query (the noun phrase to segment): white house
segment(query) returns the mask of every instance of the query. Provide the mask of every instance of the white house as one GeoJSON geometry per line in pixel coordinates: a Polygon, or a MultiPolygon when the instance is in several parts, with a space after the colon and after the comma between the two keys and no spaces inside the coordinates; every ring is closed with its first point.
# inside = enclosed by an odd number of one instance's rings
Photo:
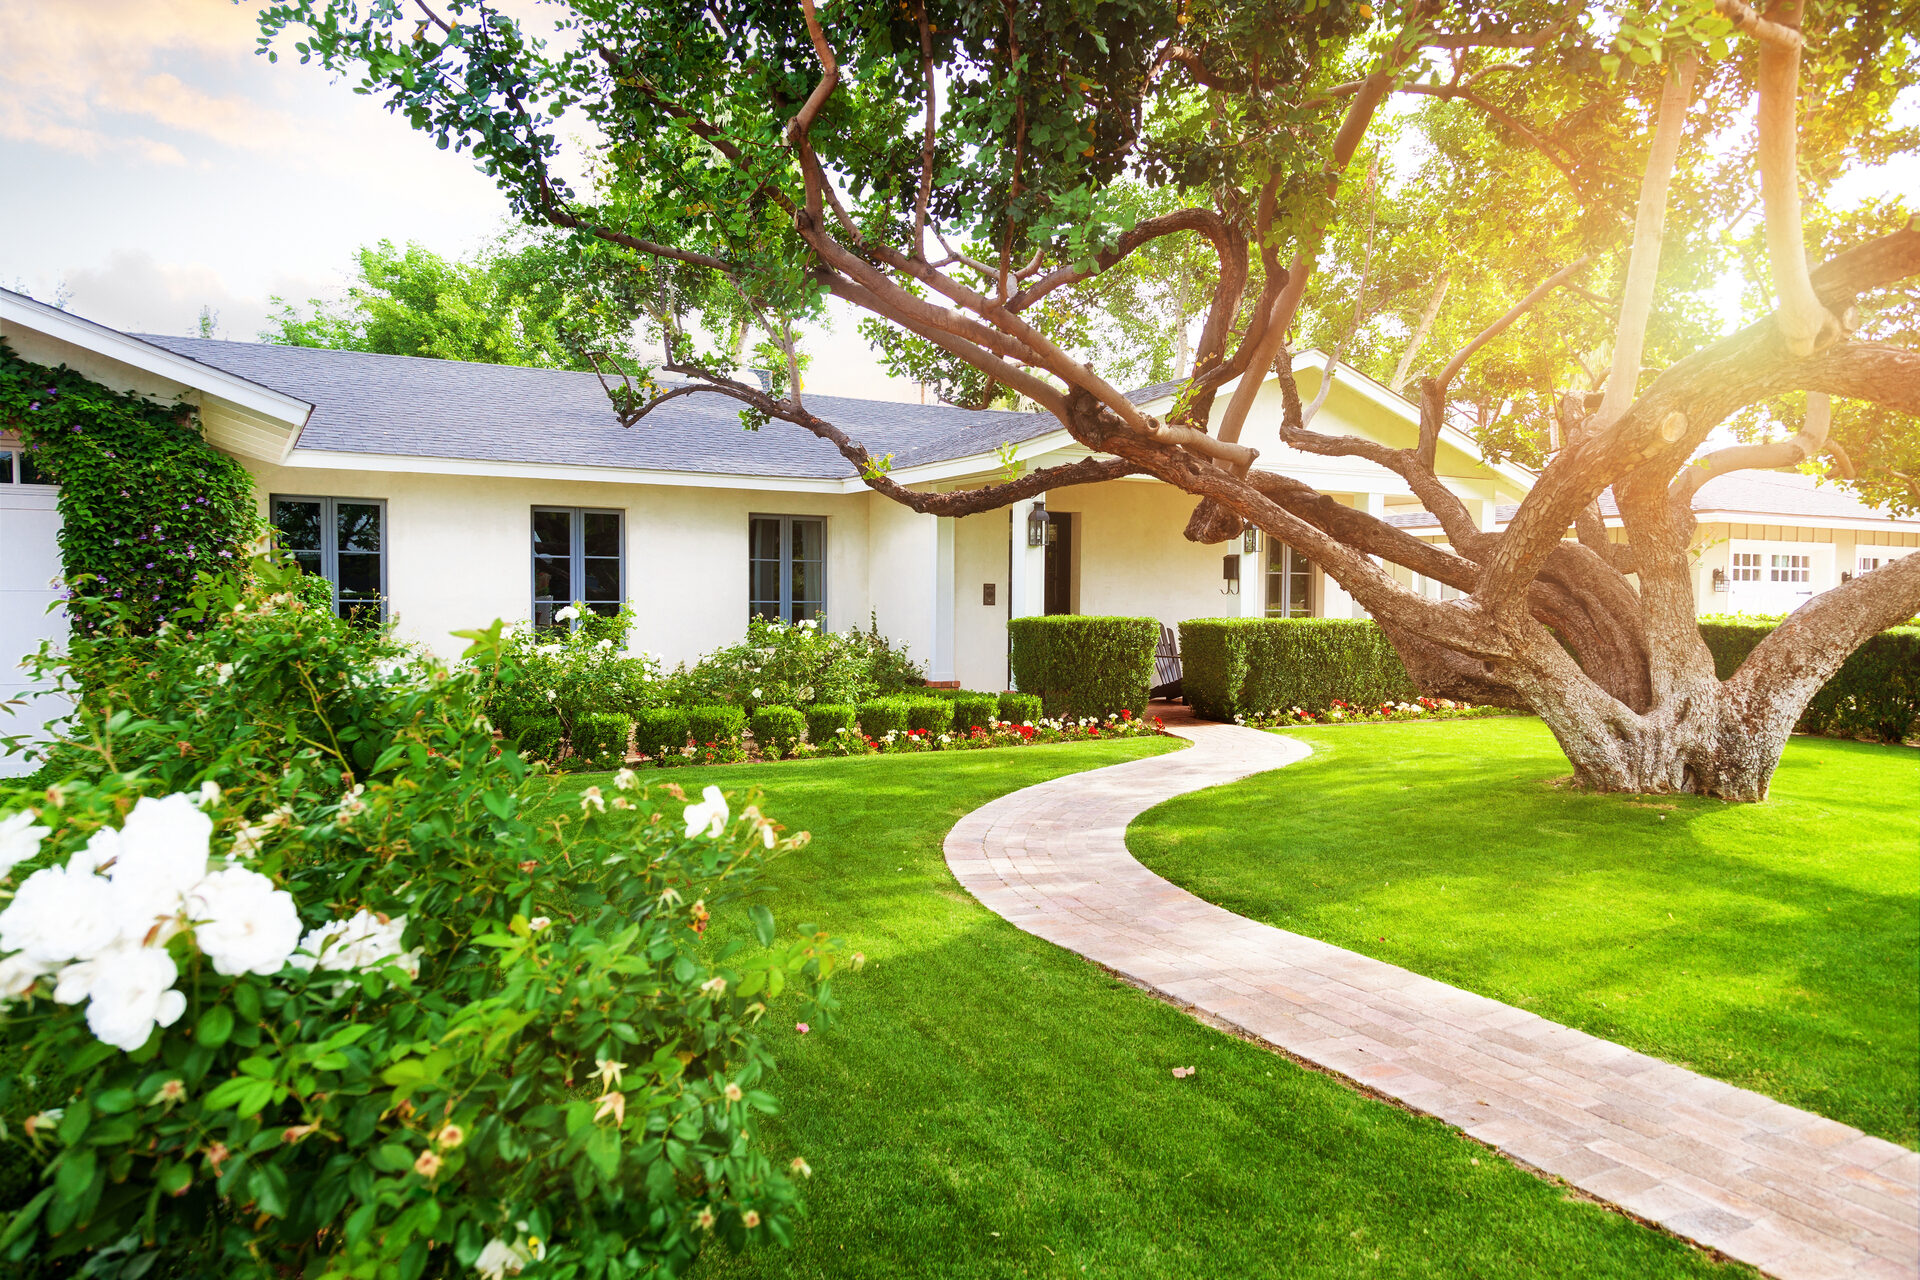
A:
{"type": "MultiPolygon", "coordinates": [[[[1045,612],[1151,615],[1167,623],[1219,614],[1353,616],[1360,612],[1338,586],[1287,547],[1197,546],[1180,536],[1194,499],[1156,480],[1134,478],[1056,491],[1042,501],[959,519],[921,516],[869,491],[833,447],[783,422],[746,432],[734,403],[717,396],[682,397],[630,428],[621,428],[594,374],[119,332],[0,290],[0,337],[26,360],[67,365],[110,387],[197,404],[207,440],[243,463],[284,546],[335,583],[340,606],[382,609],[405,637],[447,654],[458,646],[448,633],[496,618],[544,620],[571,598],[609,609],[630,598],[640,614],[635,643],[681,662],[739,638],[750,612],[823,617],[831,628],[877,626],[927,664],[931,681],[997,689],[1007,685],[1005,620],[1045,612]]],[[[813,396],[808,405],[892,461],[894,479],[931,490],[990,484],[1004,474],[1003,446],[1029,468],[1085,457],[1087,452],[1045,415],[813,396]]],[[[15,466],[0,502],[0,653],[19,654],[61,625],[44,612],[57,570],[55,492],[15,466]]],[[[1283,469],[1354,505],[1383,513],[1413,502],[1396,476],[1370,463],[1303,455],[1278,444],[1279,395],[1265,388],[1242,437],[1262,451],[1262,465],[1283,469]]],[[[1357,374],[1338,383],[1315,426],[1406,445],[1417,431],[1411,406],[1357,374]]],[[[1440,449],[1440,469],[1486,520],[1526,492],[1528,472],[1484,462],[1469,437],[1449,429],[1440,449]]],[[[1319,357],[1302,353],[1305,393],[1317,385],[1319,357]]],[[[1145,406],[1166,405],[1173,386],[1135,393],[1145,406]]],[[[17,456],[17,443],[0,436],[0,459],[17,456]]]]}
{"type": "MultiPolygon", "coordinates": [[[[1708,481],[1694,494],[1693,585],[1699,614],[1784,614],[1857,574],[1920,549],[1920,517],[1896,517],[1868,505],[1849,491],[1796,471],[1763,470],[1727,473],[1708,481]]],[[[1424,510],[1392,516],[1393,522],[1430,542],[1445,543],[1437,522],[1424,510]]],[[[1611,493],[1601,496],[1602,512],[1614,540],[1625,539],[1611,493]]],[[[1423,579],[1411,579],[1417,587],[1436,595],[1451,595],[1451,589],[1423,579]]],[[[1495,528],[1503,529],[1517,508],[1507,505],[1496,512],[1495,528]]]]}
{"type": "MultiPolygon", "coordinates": [[[[738,638],[750,613],[822,617],[832,629],[876,625],[927,665],[932,682],[1005,688],[1007,618],[1045,613],[1152,615],[1167,624],[1202,616],[1363,616],[1343,589],[1284,544],[1200,546],[1181,537],[1194,499],[1154,479],[1133,478],[1054,491],[1039,501],[959,519],[918,515],[868,490],[832,446],[782,422],[748,433],[731,400],[686,396],[623,429],[593,374],[119,332],[0,289],[0,338],[26,360],[70,367],[112,388],[196,404],[207,440],[245,465],[283,545],[332,582],[341,608],[377,608],[407,638],[447,655],[458,649],[449,632],[499,618],[543,620],[570,599],[608,610],[630,599],[640,615],[634,643],[680,663],[738,638]]],[[[1722,477],[1699,493],[1701,611],[1776,611],[1862,567],[1920,546],[1920,521],[1891,519],[1801,477],[1768,473],[1722,477]]],[[[895,480],[935,491],[994,483],[1012,459],[1039,468],[1088,453],[1045,415],[811,396],[809,406],[891,460],[895,480]]],[[[33,472],[17,441],[0,432],[0,656],[0,703],[28,691],[10,659],[63,629],[50,581],[58,572],[56,491],[33,472]]],[[[1397,476],[1369,462],[1304,454],[1279,444],[1280,396],[1271,383],[1261,391],[1243,435],[1269,466],[1430,538],[1439,536],[1397,476]]],[[[1437,465],[1483,529],[1500,528],[1534,478],[1518,465],[1488,463],[1466,433],[1445,428],[1437,465]]],[[[1315,426],[1405,447],[1418,437],[1414,406],[1358,373],[1343,368],[1315,426]]],[[[1324,358],[1304,351],[1295,363],[1303,395],[1315,394],[1324,358]]],[[[1144,408],[1167,408],[1175,385],[1133,393],[1144,408]]]]}

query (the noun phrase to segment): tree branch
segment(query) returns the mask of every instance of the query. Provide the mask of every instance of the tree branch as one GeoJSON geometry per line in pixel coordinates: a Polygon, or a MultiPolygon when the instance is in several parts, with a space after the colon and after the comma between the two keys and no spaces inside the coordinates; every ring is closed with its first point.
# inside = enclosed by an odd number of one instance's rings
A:
{"type": "MultiPolygon", "coordinates": [[[[1762,37],[1759,52],[1757,128],[1766,241],[1777,300],[1776,318],[1792,355],[1803,356],[1840,336],[1840,325],[1815,296],[1808,271],[1797,164],[1797,102],[1800,44],[1762,37]]],[[[1803,0],[1784,0],[1772,9],[1782,27],[1798,28],[1803,0]]]]}
{"type": "Polygon", "coordinates": [[[1405,388],[1414,358],[1430,333],[1450,284],[1451,269],[1443,269],[1388,384],[1390,390],[1398,394],[1405,388]]]}

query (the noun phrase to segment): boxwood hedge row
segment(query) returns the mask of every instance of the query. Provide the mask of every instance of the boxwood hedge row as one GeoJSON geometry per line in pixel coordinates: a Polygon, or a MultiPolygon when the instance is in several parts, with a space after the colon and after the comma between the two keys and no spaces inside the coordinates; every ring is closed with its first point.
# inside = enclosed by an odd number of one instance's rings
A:
{"type": "Polygon", "coordinates": [[[1040,696],[1046,717],[1102,717],[1129,708],[1135,716],[1144,715],[1154,672],[1154,653],[1160,626],[1154,618],[1057,615],[1010,619],[1012,679],[1021,691],[1040,696]]]}

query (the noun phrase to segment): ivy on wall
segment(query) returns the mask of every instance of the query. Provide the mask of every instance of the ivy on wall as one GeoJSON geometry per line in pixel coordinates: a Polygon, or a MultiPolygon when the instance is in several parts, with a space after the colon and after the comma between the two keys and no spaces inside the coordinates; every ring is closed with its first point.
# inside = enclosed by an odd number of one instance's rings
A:
{"type": "Polygon", "coordinates": [[[91,596],[125,605],[138,626],[149,630],[184,604],[196,571],[219,571],[238,564],[265,529],[256,509],[251,478],[241,465],[204,442],[191,405],[164,405],[107,388],[64,366],[52,368],[26,361],[0,341],[0,430],[16,431],[41,472],[59,486],[60,548],[75,626],[97,627],[104,611],[88,604],[91,596]]]}

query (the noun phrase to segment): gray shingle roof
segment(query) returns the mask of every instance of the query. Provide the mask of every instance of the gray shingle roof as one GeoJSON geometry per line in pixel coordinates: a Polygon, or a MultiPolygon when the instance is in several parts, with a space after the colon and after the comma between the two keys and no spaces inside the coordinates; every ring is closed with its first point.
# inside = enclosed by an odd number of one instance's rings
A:
{"type": "MultiPolygon", "coordinates": [[[[1693,497],[1694,512],[1751,514],[1767,518],[1764,522],[1789,523],[1796,520],[1850,519],[1889,520],[1898,518],[1859,499],[1852,492],[1796,472],[1747,471],[1724,474],[1707,481],[1693,497]]],[[[1423,510],[1395,514],[1386,518],[1389,524],[1408,529],[1439,529],[1439,522],[1423,510]]],[[[1618,509],[1610,490],[1599,498],[1603,516],[1610,519],[1618,516],[1618,509]]],[[[1517,504],[1505,504],[1496,508],[1496,521],[1502,525],[1510,521],[1518,509],[1517,504]]]]}
{"type": "MultiPolygon", "coordinates": [[[[314,404],[315,408],[300,438],[301,450],[484,461],[537,463],[796,479],[845,479],[856,472],[830,443],[777,420],[755,433],[742,429],[738,403],[717,394],[686,395],[663,406],[629,429],[620,426],[595,374],[334,350],[143,334],[136,337],[186,357],[314,404]]],[[[807,395],[808,408],[878,455],[893,453],[895,469],[989,454],[1003,443],[1026,441],[1061,429],[1048,415],[807,395]]]]}

